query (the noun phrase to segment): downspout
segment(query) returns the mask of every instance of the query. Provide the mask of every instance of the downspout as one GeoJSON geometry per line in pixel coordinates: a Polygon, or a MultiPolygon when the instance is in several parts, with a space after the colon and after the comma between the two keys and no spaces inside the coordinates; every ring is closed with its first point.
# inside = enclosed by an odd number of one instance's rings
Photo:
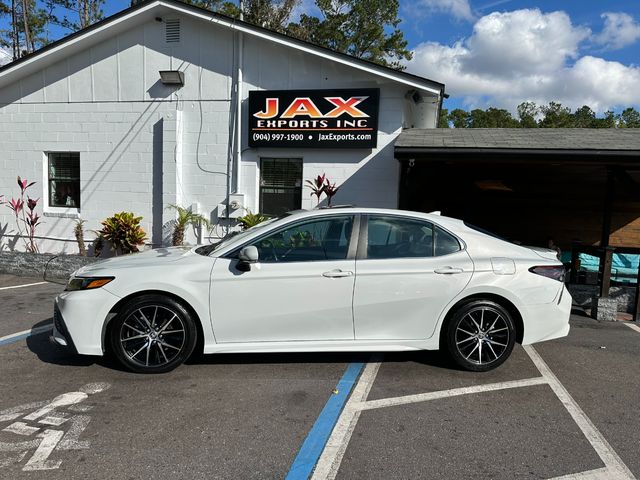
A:
{"type": "MultiPolygon", "coordinates": [[[[243,77],[243,33],[239,31],[238,34],[238,53],[237,74],[236,97],[236,151],[235,156],[236,158],[235,193],[240,193],[241,189],[242,161],[242,99],[243,93],[242,89],[243,77]]],[[[239,4],[240,12],[239,20],[243,22],[244,1],[240,0],[239,4]]]]}

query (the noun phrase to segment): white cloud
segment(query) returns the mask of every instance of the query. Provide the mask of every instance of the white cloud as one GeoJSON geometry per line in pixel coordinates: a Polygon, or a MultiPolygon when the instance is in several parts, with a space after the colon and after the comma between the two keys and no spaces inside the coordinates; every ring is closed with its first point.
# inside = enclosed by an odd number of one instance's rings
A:
{"type": "Polygon", "coordinates": [[[301,16],[304,14],[312,16],[320,16],[321,14],[320,10],[316,6],[315,0],[300,0],[298,4],[294,8],[292,12],[290,17],[290,21],[295,22],[299,22],[301,16]]]}
{"type": "Polygon", "coordinates": [[[449,13],[459,20],[473,21],[474,17],[468,0],[420,0],[420,5],[428,10],[432,12],[440,12],[449,13]]]}
{"type": "Polygon", "coordinates": [[[12,53],[7,50],[0,47],[0,66],[4,65],[12,61],[12,53]]]}
{"type": "Polygon", "coordinates": [[[593,36],[594,42],[611,50],[619,49],[634,43],[640,38],[640,26],[631,15],[620,12],[607,12],[601,15],[604,20],[604,27],[600,34],[593,36]]]}
{"type": "Polygon", "coordinates": [[[451,96],[462,97],[468,107],[494,105],[514,110],[521,101],[530,100],[542,104],[555,100],[573,108],[588,104],[599,113],[617,105],[640,105],[640,90],[636,86],[640,80],[640,68],[589,56],[579,57],[579,45],[591,35],[589,29],[573,25],[565,12],[543,13],[538,9],[489,14],[476,22],[471,36],[452,45],[429,42],[418,45],[414,50],[414,57],[407,65],[408,71],[445,83],[451,96]]]}

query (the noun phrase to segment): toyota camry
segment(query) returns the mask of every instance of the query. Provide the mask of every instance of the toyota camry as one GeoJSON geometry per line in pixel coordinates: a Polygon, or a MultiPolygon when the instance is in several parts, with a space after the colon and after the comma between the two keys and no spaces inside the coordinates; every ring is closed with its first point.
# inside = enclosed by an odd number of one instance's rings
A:
{"type": "Polygon", "coordinates": [[[65,290],[55,299],[53,341],[83,355],[112,355],[128,370],[149,373],[168,372],[184,362],[197,349],[199,353],[380,351],[444,350],[461,368],[482,372],[499,366],[510,356],[515,343],[529,344],[568,335],[571,297],[564,285],[565,272],[554,251],[514,245],[454,218],[416,212],[348,207],[291,212],[207,246],[162,248],[96,262],[73,273],[65,290]]]}

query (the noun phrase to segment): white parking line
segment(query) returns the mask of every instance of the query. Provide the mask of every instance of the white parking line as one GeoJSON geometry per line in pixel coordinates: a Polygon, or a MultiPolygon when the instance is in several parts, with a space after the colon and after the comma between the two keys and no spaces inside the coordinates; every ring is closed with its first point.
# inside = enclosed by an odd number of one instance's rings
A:
{"type": "Polygon", "coordinates": [[[5,290],[21,288],[46,284],[50,282],[46,282],[42,281],[44,282],[39,282],[27,284],[18,285],[14,286],[0,287],[0,290],[5,290]]]}
{"type": "Polygon", "coordinates": [[[544,377],[533,378],[480,385],[424,393],[362,402],[353,406],[363,410],[367,410],[414,403],[463,395],[494,391],[513,388],[518,388],[544,384],[548,383],[544,377]]]}
{"type": "Polygon", "coordinates": [[[374,382],[380,366],[381,357],[376,358],[371,358],[372,362],[367,365],[344,408],[318,461],[312,476],[312,480],[333,480],[336,476],[345,452],[360,415],[361,410],[353,405],[365,401],[374,382]]]}
{"type": "Polygon", "coordinates": [[[18,332],[8,335],[0,337],[0,346],[5,345],[29,336],[34,335],[48,331],[53,328],[53,323],[35,327],[31,329],[18,332]]]}
{"type": "Polygon", "coordinates": [[[615,480],[615,478],[606,467],[572,474],[564,475],[559,477],[555,477],[549,480],[615,480]]]}
{"type": "Polygon", "coordinates": [[[637,324],[633,323],[624,323],[625,325],[633,330],[634,330],[639,333],[640,333],[640,328],[637,324]]]}
{"type": "Polygon", "coordinates": [[[635,479],[635,477],[617,454],[565,388],[550,369],[534,348],[530,345],[525,345],[524,349],[556,395],[572,417],[603,462],[607,470],[606,478],[625,479],[635,479]]]}

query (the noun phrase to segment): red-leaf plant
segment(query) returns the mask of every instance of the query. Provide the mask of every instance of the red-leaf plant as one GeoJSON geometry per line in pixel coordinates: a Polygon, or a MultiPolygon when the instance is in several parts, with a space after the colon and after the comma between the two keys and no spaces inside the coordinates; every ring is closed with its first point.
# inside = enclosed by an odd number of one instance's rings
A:
{"type": "MultiPolygon", "coordinates": [[[[37,182],[29,183],[26,179],[22,180],[19,175],[16,180],[21,190],[20,198],[13,198],[8,202],[7,207],[13,211],[19,236],[24,239],[25,243],[26,252],[38,253],[38,247],[35,241],[36,228],[40,225],[40,218],[35,212],[39,199],[32,199],[27,194],[26,209],[25,208],[25,197],[26,191],[37,182]],[[26,226],[26,238],[20,225],[26,226]]],[[[0,199],[0,203],[6,203],[0,199]]]]}
{"type": "Polygon", "coordinates": [[[332,185],[328,178],[326,179],[324,187],[324,192],[327,197],[327,203],[329,207],[331,206],[331,202],[332,198],[338,191],[340,187],[337,187],[335,182],[332,185]]]}
{"type": "Polygon", "coordinates": [[[317,198],[317,204],[319,204],[321,197],[325,190],[325,184],[326,176],[324,173],[322,176],[318,175],[315,179],[311,180],[306,180],[305,182],[307,187],[311,189],[311,196],[315,195],[317,198]]]}

